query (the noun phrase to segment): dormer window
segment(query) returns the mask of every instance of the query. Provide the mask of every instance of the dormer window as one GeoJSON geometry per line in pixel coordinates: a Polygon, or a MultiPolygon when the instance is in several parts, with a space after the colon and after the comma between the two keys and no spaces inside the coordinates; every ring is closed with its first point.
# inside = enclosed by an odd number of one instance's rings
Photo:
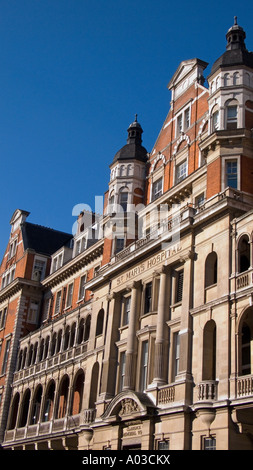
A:
{"type": "Polygon", "coordinates": [[[61,253],[59,254],[53,258],[52,264],[52,268],[51,272],[55,272],[57,270],[62,266],[63,262],[63,253],[61,253]]]}
{"type": "Polygon", "coordinates": [[[82,252],[86,249],[87,245],[87,240],[86,236],[82,236],[84,237],[80,238],[76,241],[75,252],[75,256],[79,255],[82,252]]]}

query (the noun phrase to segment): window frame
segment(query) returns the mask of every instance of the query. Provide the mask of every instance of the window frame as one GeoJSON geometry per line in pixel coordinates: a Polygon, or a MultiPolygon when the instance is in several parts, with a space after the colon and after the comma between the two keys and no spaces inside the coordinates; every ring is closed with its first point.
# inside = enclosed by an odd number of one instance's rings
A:
{"type": "Polygon", "coordinates": [[[230,155],[232,156],[227,156],[222,158],[222,191],[223,191],[228,187],[235,190],[241,190],[241,167],[240,156],[236,155],[234,156],[230,155]],[[227,164],[228,162],[232,162],[234,161],[238,162],[237,163],[237,188],[232,187],[227,185],[227,164]]]}
{"type": "Polygon", "coordinates": [[[6,373],[7,367],[10,351],[11,342],[11,338],[10,336],[6,338],[5,345],[4,355],[2,365],[1,371],[1,375],[5,375],[6,373]]]}
{"type": "Polygon", "coordinates": [[[163,191],[163,187],[164,181],[163,176],[159,176],[158,178],[154,179],[154,181],[152,183],[151,201],[151,202],[157,200],[161,195],[162,197],[163,191]],[[159,183],[161,187],[160,187],[157,192],[156,187],[159,183]]]}
{"type": "Polygon", "coordinates": [[[31,299],[30,301],[28,313],[27,318],[28,323],[35,324],[37,324],[39,313],[40,302],[39,301],[35,299],[31,299]],[[32,305],[36,305],[38,307],[36,308],[32,308],[32,305]]]}
{"type": "Polygon", "coordinates": [[[147,388],[149,380],[149,353],[150,355],[149,346],[149,341],[148,339],[144,339],[141,343],[141,355],[140,370],[140,374],[139,391],[144,392],[147,388]]]}
{"type": "Polygon", "coordinates": [[[118,386],[118,392],[119,394],[122,390],[123,392],[125,376],[126,358],[126,352],[125,350],[119,352],[119,367],[118,386]]]}
{"type": "Polygon", "coordinates": [[[128,325],[129,324],[131,305],[131,294],[127,294],[129,295],[123,295],[122,298],[122,315],[121,326],[123,327],[128,325]],[[129,306],[128,304],[129,302],[129,306]]]}
{"type": "Polygon", "coordinates": [[[0,313],[1,313],[0,318],[0,330],[4,329],[5,328],[6,320],[8,312],[8,306],[4,306],[6,307],[2,307],[0,313]]]}
{"type": "Polygon", "coordinates": [[[153,292],[153,284],[152,280],[148,282],[146,282],[144,291],[143,306],[143,315],[147,315],[151,313],[152,311],[153,292]],[[150,295],[151,296],[147,297],[147,289],[150,288],[150,295]],[[148,303],[150,308],[147,310],[147,301],[148,303]]]}
{"type": "Polygon", "coordinates": [[[58,290],[60,291],[57,291],[55,295],[56,295],[55,300],[54,315],[56,315],[60,313],[61,311],[62,294],[62,290],[58,290]],[[59,301],[58,299],[59,296],[59,301]]]}
{"type": "Polygon", "coordinates": [[[71,307],[72,305],[73,296],[74,288],[74,281],[72,282],[68,285],[68,287],[66,299],[66,303],[65,308],[67,309],[71,307]]]}
{"type": "Polygon", "coordinates": [[[188,103],[187,105],[176,114],[175,119],[176,124],[175,127],[175,138],[179,137],[181,133],[185,132],[190,128],[191,124],[191,103],[188,103]],[[188,113],[188,117],[187,119],[187,115],[188,113]]]}
{"type": "Polygon", "coordinates": [[[78,294],[78,301],[81,301],[85,299],[85,294],[86,288],[85,288],[87,276],[87,274],[85,274],[80,277],[79,289],[78,294]],[[83,295],[81,295],[82,293],[83,290],[83,295]],[[81,283],[84,282],[84,284],[81,283]]]}
{"type": "Polygon", "coordinates": [[[202,441],[201,446],[202,450],[207,451],[212,450],[216,450],[216,437],[215,435],[212,435],[208,436],[202,436],[202,441]],[[212,444],[207,446],[206,444],[208,441],[212,441],[212,444]]]}
{"type": "Polygon", "coordinates": [[[40,269],[39,268],[40,274],[39,282],[40,281],[42,281],[45,277],[47,261],[46,258],[41,257],[37,256],[35,256],[33,266],[32,275],[32,279],[35,280],[34,277],[35,272],[39,269],[37,269],[35,269],[36,267],[36,262],[43,263],[43,265],[42,269],[40,269]]]}

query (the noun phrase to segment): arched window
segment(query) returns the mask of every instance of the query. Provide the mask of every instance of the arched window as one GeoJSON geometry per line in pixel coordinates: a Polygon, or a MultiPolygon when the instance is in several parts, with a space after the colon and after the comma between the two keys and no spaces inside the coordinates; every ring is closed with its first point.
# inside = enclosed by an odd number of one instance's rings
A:
{"type": "Polygon", "coordinates": [[[228,86],[229,84],[229,73],[225,73],[223,79],[224,77],[224,86],[228,86]]]}
{"type": "Polygon", "coordinates": [[[60,330],[57,335],[57,342],[56,349],[56,353],[59,353],[61,349],[62,337],[62,330],[60,330]]]}
{"type": "Polygon", "coordinates": [[[205,286],[206,288],[211,286],[217,283],[217,270],[218,266],[217,261],[217,256],[216,252],[212,252],[207,256],[205,264],[205,286]]]}
{"type": "Polygon", "coordinates": [[[229,101],[225,103],[225,107],[226,117],[225,115],[226,121],[226,129],[228,130],[232,130],[237,128],[238,126],[238,104],[237,100],[229,100],[229,101]]]}
{"type": "Polygon", "coordinates": [[[51,381],[47,389],[45,400],[44,410],[43,415],[43,420],[44,422],[48,421],[52,419],[53,409],[54,401],[55,389],[55,385],[54,381],[51,381]]]}
{"type": "Polygon", "coordinates": [[[40,416],[41,405],[42,399],[42,387],[40,384],[35,392],[33,403],[32,413],[31,418],[31,423],[29,424],[34,424],[38,423],[40,416]]]}
{"type": "Polygon", "coordinates": [[[32,363],[34,364],[37,360],[38,344],[38,342],[36,342],[34,346],[34,350],[33,354],[32,363]]]}
{"type": "Polygon", "coordinates": [[[42,361],[43,360],[44,350],[44,339],[43,337],[40,343],[39,352],[39,361],[42,361]]]}
{"type": "Polygon", "coordinates": [[[214,106],[214,107],[211,114],[211,132],[215,132],[215,131],[219,130],[220,126],[220,119],[219,110],[218,106],[214,106]]]}
{"type": "Polygon", "coordinates": [[[34,345],[32,344],[31,344],[29,349],[28,360],[27,364],[29,367],[32,363],[33,353],[34,349],[34,345]]]}
{"type": "Polygon", "coordinates": [[[56,333],[54,333],[52,338],[50,351],[50,355],[53,356],[55,354],[56,348],[56,340],[57,336],[56,333]]]}
{"type": "Polygon", "coordinates": [[[215,321],[211,320],[206,323],[204,328],[203,337],[203,361],[202,380],[215,380],[216,376],[216,326],[215,321]]]}
{"type": "Polygon", "coordinates": [[[98,314],[97,320],[96,331],[96,336],[102,335],[103,331],[104,315],[104,309],[101,309],[98,314]]]}
{"type": "Polygon", "coordinates": [[[246,375],[251,374],[251,331],[249,326],[245,323],[244,323],[242,327],[242,334],[241,355],[241,371],[242,375],[246,375]]]}
{"type": "Polygon", "coordinates": [[[238,85],[239,83],[239,72],[235,72],[233,75],[233,85],[238,85]]]}
{"type": "Polygon", "coordinates": [[[88,341],[90,333],[90,329],[91,317],[89,314],[88,317],[86,319],[85,324],[84,341],[88,341]]]}
{"type": "Polygon", "coordinates": [[[109,203],[110,209],[112,209],[115,203],[115,196],[114,191],[112,191],[109,197],[109,203]]]}
{"type": "Polygon", "coordinates": [[[21,368],[22,368],[22,369],[26,367],[27,353],[27,348],[25,348],[24,351],[23,356],[23,360],[21,368]]]}
{"type": "Polygon", "coordinates": [[[64,338],[64,350],[67,350],[69,346],[70,330],[69,324],[66,328],[64,338]]]}
{"type": "Polygon", "coordinates": [[[71,327],[70,342],[70,347],[73,347],[75,342],[76,327],[76,323],[74,323],[74,325],[73,323],[71,327]]]}
{"type": "Polygon", "coordinates": [[[13,399],[10,411],[10,415],[8,429],[14,429],[16,426],[17,417],[18,413],[20,397],[19,393],[16,393],[13,399]]]}
{"type": "Polygon", "coordinates": [[[29,407],[31,393],[29,388],[28,390],[25,391],[22,402],[22,407],[20,419],[19,427],[23,427],[26,426],[28,417],[29,407]]]}
{"type": "Polygon", "coordinates": [[[50,338],[48,335],[45,342],[44,355],[43,359],[44,357],[44,359],[47,358],[49,350],[49,346],[50,338]]]}
{"type": "Polygon", "coordinates": [[[121,189],[119,195],[119,204],[122,208],[125,213],[127,210],[128,198],[128,194],[127,189],[121,189]]]}
{"type": "Polygon", "coordinates": [[[77,372],[74,382],[73,389],[73,398],[71,412],[72,416],[80,413],[82,408],[82,404],[84,387],[84,382],[85,376],[84,378],[84,373],[81,369],[81,371],[77,372]]]}
{"type": "Polygon", "coordinates": [[[96,362],[93,367],[92,371],[91,382],[90,394],[89,401],[89,407],[90,409],[94,409],[97,398],[98,380],[99,374],[99,364],[96,362]]]}
{"type": "Polygon", "coordinates": [[[67,406],[69,389],[69,377],[65,375],[61,382],[59,390],[58,404],[58,408],[56,413],[56,417],[59,418],[63,418],[66,414],[67,410],[67,406]]]}
{"type": "Polygon", "coordinates": [[[77,344],[81,344],[83,340],[84,336],[84,318],[82,318],[79,323],[78,329],[77,344]]]}
{"type": "Polygon", "coordinates": [[[240,240],[238,246],[238,272],[241,273],[249,269],[250,265],[250,250],[249,237],[245,234],[240,240]]]}
{"type": "Polygon", "coordinates": [[[238,347],[239,355],[238,359],[239,367],[239,372],[238,370],[239,375],[248,375],[253,373],[253,313],[253,308],[249,307],[244,313],[240,322],[238,332],[238,337],[239,343],[238,347]]]}
{"type": "Polygon", "coordinates": [[[21,369],[23,358],[23,350],[19,351],[19,352],[17,364],[17,368],[16,369],[17,371],[21,369]]]}

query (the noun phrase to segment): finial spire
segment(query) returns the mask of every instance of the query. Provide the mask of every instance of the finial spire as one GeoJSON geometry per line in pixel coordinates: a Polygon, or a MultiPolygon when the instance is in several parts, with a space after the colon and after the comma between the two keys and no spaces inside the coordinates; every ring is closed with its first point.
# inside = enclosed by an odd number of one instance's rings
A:
{"type": "Polygon", "coordinates": [[[234,16],[234,25],[237,25],[237,16],[234,16]]]}
{"type": "Polygon", "coordinates": [[[135,114],[135,122],[137,122],[137,118],[138,114],[135,114]]]}

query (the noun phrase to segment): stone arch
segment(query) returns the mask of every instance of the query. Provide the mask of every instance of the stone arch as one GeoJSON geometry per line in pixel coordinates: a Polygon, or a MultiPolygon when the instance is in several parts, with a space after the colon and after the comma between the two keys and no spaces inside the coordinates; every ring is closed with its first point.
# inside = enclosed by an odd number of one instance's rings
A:
{"type": "Polygon", "coordinates": [[[70,382],[69,377],[66,373],[62,378],[59,387],[57,405],[56,412],[55,414],[56,418],[62,418],[66,415],[67,411],[67,407],[69,394],[69,386],[70,382]]]}
{"type": "Polygon", "coordinates": [[[253,370],[253,307],[246,307],[241,313],[239,318],[238,325],[238,375],[245,375],[252,374],[253,370]]]}
{"type": "Polygon", "coordinates": [[[71,415],[75,415],[80,413],[82,409],[83,394],[84,390],[85,379],[85,375],[83,369],[79,369],[76,373],[74,378],[73,385],[73,391],[71,407],[70,413],[71,415]]]}
{"type": "Polygon", "coordinates": [[[248,234],[245,234],[241,235],[237,243],[237,255],[238,253],[237,266],[238,272],[241,273],[249,269],[249,268],[251,264],[250,241],[250,237],[248,234]]]}
{"type": "Polygon", "coordinates": [[[98,313],[97,319],[96,330],[96,336],[98,336],[102,334],[103,333],[104,319],[104,309],[100,309],[98,313]]]}
{"type": "Polygon", "coordinates": [[[150,173],[151,175],[155,170],[156,165],[157,167],[157,163],[161,160],[163,165],[165,165],[166,161],[165,160],[165,156],[162,154],[158,154],[153,162],[151,166],[150,173]]]}
{"type": "Polygon", "coordinates": [[[186,141],[186,143],[185,147],[190,146],[190,139],[188,135],[186,134],[181,134],[174,147],[173,154],[174,157],[176,153],[177,153],[180,146],[183,141],[186,141]]]}
{"type": "Polygon", "coordinates": [[[39,384],[36,388],[34,392],[32,403],[32,411],[30,420],[30,424],[37,424],[40,418],[41,407],[43,394],[43,388],[41,384],[39,384]]]}
{"type": "Polygon", "coordinates": [[[19,392],[16,392],[12,400],[12,402],[10,408],[10,413],[9,418],[8,429],[14,429],[16,426],[18,414],[19,407],[20,401],[20,396],[19,392]]]}
{"type": "Polygon", "coordinates": [[[55,396],[55,382],[53,379],[48,383],[45,395],[44,407],[43,412],[42,421],[48,421],[52,419],[53,413],[54,404],[55,396]]]}
{"type": "Polygon", "coordinates": [[[213,251],[214,252],[209,253],[207,257],[206,256],[205,267],[205,288],[213,285],[217,283],[218,273],[218,260],[217,253],[213,251]]]}
{"type": "Polygon", "coordinates": [[[25,390],[22,401],[21,406],[21,411],[19,423],[19,427],[23,427],[26,426],[28,418],[29,408],[31,394],[31,390],[29,388],[25,390]]]}
{"type": "Polygon", "coordinates": [[[90,391],[89,402],[89,408],[91,409],[95,409],[95,405],[97,398],[98,387],[99,373],[99,363],[97,362],[96,361],[92,368],[91,381],[90,391]]]}

